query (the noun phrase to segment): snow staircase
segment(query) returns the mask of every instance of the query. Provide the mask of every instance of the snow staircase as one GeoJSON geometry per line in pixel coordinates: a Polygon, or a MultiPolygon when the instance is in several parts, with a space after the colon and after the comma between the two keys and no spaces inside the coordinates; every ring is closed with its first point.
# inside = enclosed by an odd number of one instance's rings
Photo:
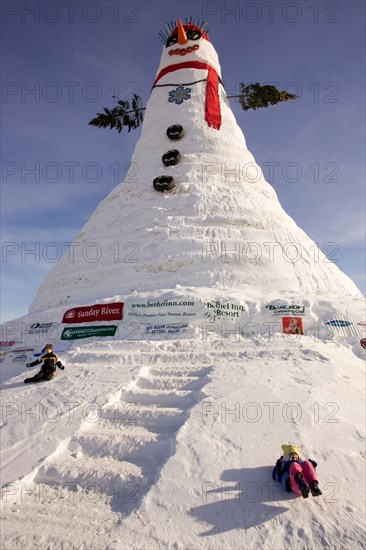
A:
{"type": "Polygon", "coordinates": [[[127,514],[137,507],[151,486],[156,482],[165,463],[175,451],[177,433],[189,416],[190,410],[201,398],[202,387],[207,383],[211,367],[200,363],[196,365],[188,365],[178,362],[176,356],[173,363],[166,365],[167,358],[165,353],[163,363],[155,362],[153,367],[141,367],[136,379],[119,391],[117,402],[102,407],[102,413],[94,422],[84,421],[76,434],[70,439],[60,444],[55,453],[47,458],[39,468],[33,480],[37,484],[48,486],[46,490],[63,489],[77,493],[82,491],[90,495],[97,494],[108,500],[113,510],[127,514]]]}

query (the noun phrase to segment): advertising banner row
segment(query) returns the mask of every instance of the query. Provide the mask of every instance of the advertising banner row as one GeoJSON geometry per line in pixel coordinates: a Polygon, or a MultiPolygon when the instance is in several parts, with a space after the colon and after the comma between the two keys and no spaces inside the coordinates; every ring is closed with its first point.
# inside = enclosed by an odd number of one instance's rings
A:
{"type": "MultiPolygon", "coordinates": [[[[116,302],[77,306],[64,312],[62,318],[62,323],[52,322],[34,322],[24,329],[25,334],[32,335],[31,342],[62,341],[68,345],[70,341],[96,337],[101,338],[107,337],[123,340],[127,339],[134,340],[193,336],[199,326],[209,332],[233,332],[239,328],[245,336],[254,328],[264,331],[279,332],[286,334],[310,334],[318,322],[308,307],[302,304],[286,304],[276,300],[259,308],[233,299],[202,299],[195,297],[177,296],[171,299],[152,298],[134,298],[116,302]]],[[[341,314],[320,322],[328,331],[345,336],[365,337],[366,321],[361,319],[351,319],[341,314]]],[[[28,350],[18,348],[14,339],[8,338],[0,342],[0,350],[4,353],[0,359],[5,358],[8,352],[21,359],[28,350]]]]}
{"type": "Polygon", "coordinates": [[[68,310],[63,314],[62,324],[74,324],[109,321],[133,321],[143,324],[150,324],[155,321],[171,323],[182,322],[201,322],[205,319],[214,322],[222,319],[236,321],[242,320],[247,314],[245,305],[231,301],[224,301],[211,300],[204,302],[199,299],[189,297],[180,299],[170,300],[149,299],[141,300],[129,300],[125,303],[119,302],[107,304],[98,304],[90,306],[77,307],[68,310]]]}
{"type": "MultiPolygon", "coordinates": [[[[223,300],[211,299],[206,301],[192,297],[180,297],[173,299],[131,299],[123,303],[119,302],[78,307],[66,311],[63,316],[62,323],[69,325],[97,322],[118,321],[118,339],[139,339],[151,337],[167,337],[177,335],[190,335],[194,326],[210,323],[214,325],[229,324],[238,324],[243,325],[249,321],[248,306],[235,300],[223,300]]],[[[267,304],[263,313],[265,317],[277,318],[281,326],[282,331],[287,334],[303,334],[303,318],[306,314],[306,309],[304,305],[292,304],[277,305],[267,304]]],[[[85,328],[81,326],[64,328],[61,336],[61,340],[69,340],[92,337],[115,336],[117,325],[96,325],[85,328]]]]}

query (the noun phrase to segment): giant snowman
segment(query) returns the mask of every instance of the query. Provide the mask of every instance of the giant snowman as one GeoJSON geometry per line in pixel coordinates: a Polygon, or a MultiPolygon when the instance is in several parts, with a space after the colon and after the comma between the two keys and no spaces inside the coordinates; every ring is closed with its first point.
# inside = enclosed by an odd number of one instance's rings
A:
{"type": "Polygon", "coordinates": [[[265,181],[260,168],[247,148],[245,139],[230,107],[222,82],[218,56],[206,32],[191,22],[184,25],[179,20],[177,27],[168,33],[145,113],[141,135],[137,143],[127,177],[100,203],[67,252],[45,279],[30,307],[31,314],[51,308],[142,293],[187,293],[204,294],[208,289],[217,297],[228,293],[260,297],[270,291],[273,296],[288,292],[302,299],[306,296],[326,294],[361,297],[355,284],[321,253],[313,242],[283,210],[272,187],[265,181]]]}

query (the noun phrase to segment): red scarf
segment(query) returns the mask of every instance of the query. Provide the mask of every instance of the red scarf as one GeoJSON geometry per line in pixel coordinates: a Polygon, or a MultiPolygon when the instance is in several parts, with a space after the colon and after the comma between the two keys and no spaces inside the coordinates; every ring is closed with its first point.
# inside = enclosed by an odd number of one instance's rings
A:
{"type": "Polygon", "coordinates": [[[198,61],[188,61],[168,66],[161,70],[155,80],[153,86],[154,87],[161,78],[167,74],[174,71],[187,68],[206,69],[208,70],[206,92],[205,119],[209,126],[219,130],[221,126],[221,119],[220,100],[218,92],[218,75],[215,69],[206,63],[198,61]]]}

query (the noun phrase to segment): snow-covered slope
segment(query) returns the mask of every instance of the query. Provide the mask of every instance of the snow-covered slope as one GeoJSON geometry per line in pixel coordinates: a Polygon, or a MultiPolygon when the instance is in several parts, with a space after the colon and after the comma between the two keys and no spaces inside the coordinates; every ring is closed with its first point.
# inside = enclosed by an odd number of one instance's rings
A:
{"type": "Polygon", "coordinates": [[[204,339],[140,342],[92,341],[75,345],[62,355],[67,368],[52,383],[24,386],[23,377],[4,365],[2,436],[2,548],[119,549],[277,548],[314,548],[364,549],[365,426],[364,407],[364,349],[337,335],[318,341],[312,337],[227,338],[212,334],[204,339]],[[317,469],[323,496],[306,500],[282,492],[281,485],[271,480],[271,471],[285,441],[301,444],[305,455],[318,460],[317,469]]]}

